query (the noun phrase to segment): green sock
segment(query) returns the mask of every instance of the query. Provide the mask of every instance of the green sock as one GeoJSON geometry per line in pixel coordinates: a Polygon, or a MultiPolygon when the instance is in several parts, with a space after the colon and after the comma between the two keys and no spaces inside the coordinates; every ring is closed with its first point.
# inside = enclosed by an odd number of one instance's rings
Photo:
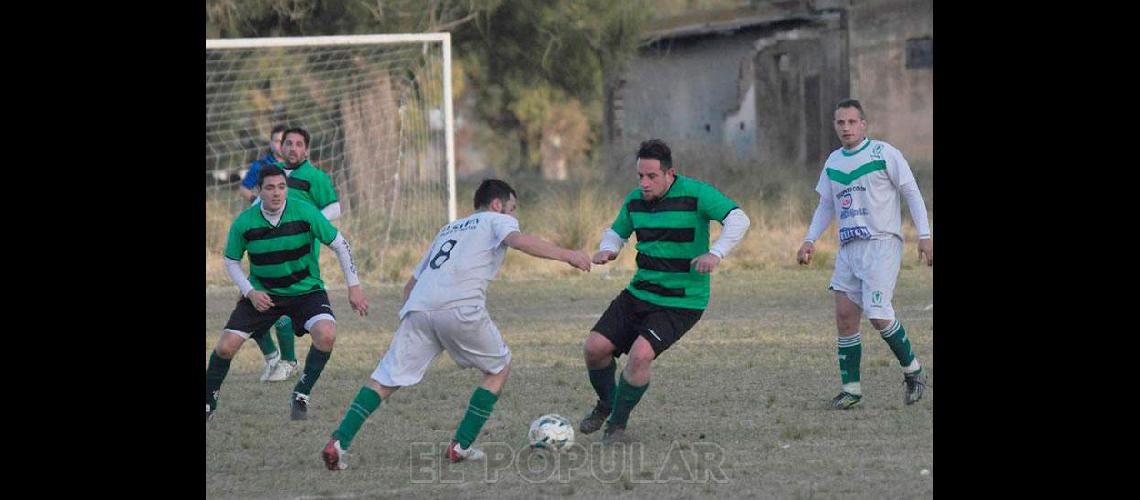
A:
{"type": "Polygon", "coordinates": [[[346,450],[350,447],[351,442],[364,422],[380,405],[382,400],[379,394],[369,387],[363,386],[360,390],[348,408],[337,430],[333,432],[332,436],[340,441],[342,448],[346,450]]]}
{"type": "Polygon", "coordinates": [[[276,330],[276,334],[281,350],[282,360],[296,362],[297,360],[295,349],[295,332],[292,322],[288,316],[282,316],[275,324],[276,330]]]}
{"type": "Polygon", "coordinates": [[[837,337],[837,345],[839,369],[844,391],[857,395],[861,395],[861,390],[859,389],[860,373],[861,351],[861,336],[857,331],[853,336],[847,337],[837,337]]]}
{"type": "Polygon", "coordinates": [[[307,356],[302,374],[294,388],[294,392],[302,394],[309,395],[314,385],[319,378],[325,365],[331,356],[331,352],[325,352],[317,349],[315,345],[312,345],[307,356]]]}
{"type": "Polygon", "coordinates": [[[636,406],[647,389],[650,384],[638,387],[631,385],[626,379],[623,371],[613,397],[614,399],[612,412],[608,420],[609,425],[626,425],[631,411],[636,406]]]}
{"type": "Polygon", "coordinates": [[[211,408],[217,408],[218,393],[230,367],[231,360],[221,358],[216,352],[212,352],[206,374],[205,402],[211,405],[211,408]]]}
{"type": "Polygon", "coordinates": [[[483,426],[493,410],[493,406],[499,397],[485,388],[479,386],[471,396],[467,410],[456,431],[454,438],[463,448],[469,448],[472,443],[478,436],[483,426]]]}
{"type": "Polygon", "coordinates": [[[268,332],[259,336],[254,339],[262,353],[267,359],[277,352],[277,347],[272,339],[272,335],[268,332]]]}
{"type": "Polygon", "coordinates": [[[612,408],[612,402],[613,392],[615,384],[614,375],[616,364],[611,358],[609,366],[599,369],[588,369],[588,374],[590,382],[599,397],[599,401],[602,405],[612,408]]]}
{"type": "Polygon", "coordinates": [[[911,364],[914,360],[915,356],[905,330],[902,326],[900,322],[896,319],[892,324],[880,332],[881,337],[885,340],[895,355],[901,365],[905,367],[911,364]]]}

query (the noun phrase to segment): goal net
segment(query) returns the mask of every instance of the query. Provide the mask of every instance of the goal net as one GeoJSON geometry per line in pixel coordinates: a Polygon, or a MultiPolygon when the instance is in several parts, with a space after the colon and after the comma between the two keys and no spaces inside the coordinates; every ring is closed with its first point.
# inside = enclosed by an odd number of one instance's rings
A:
{"type": "MultiPolygon", "coordinates": [[[[206,284],[229,284],[221,259],[229,226],[240,211],[249,206],[239,194],[240,181],[253,161],[269,153],[270,130],[278,124],[310,131],[310,162],[331,176],[343,214],[332,223],[350,240],[361,279],[371,281],[403,281],[441,224],[455,219],[454,166],[449,33],[206,40],[206,284]]],[[[344,283],[333,253],[327,250],[321,252],[322,278],[331,283],[344,283]]]]}

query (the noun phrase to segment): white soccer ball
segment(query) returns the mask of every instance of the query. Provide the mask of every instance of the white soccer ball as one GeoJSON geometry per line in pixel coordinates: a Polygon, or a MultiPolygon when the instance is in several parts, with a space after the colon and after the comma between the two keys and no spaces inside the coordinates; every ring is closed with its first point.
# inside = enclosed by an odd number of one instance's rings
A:
{"type": "Polygon", "coordinates": [[[574,441],[574,429],[572,423],[567,419],[557,414],[546,414],[534,420],[530,426],[528,434],[529,443],[532,448],[540,448],[555,451],[562,451],[570,447],[574,441]]]}

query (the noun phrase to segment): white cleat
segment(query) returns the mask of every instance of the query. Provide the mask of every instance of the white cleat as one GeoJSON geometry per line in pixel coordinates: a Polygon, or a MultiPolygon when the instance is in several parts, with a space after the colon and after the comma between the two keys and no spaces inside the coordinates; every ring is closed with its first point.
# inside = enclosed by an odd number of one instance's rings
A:
{"type": "Polygon", "coordinates": [[[297,361],[287,361],[283,360],[276,363],[274,368],[271,373],[267,376],[266,380],[272,382],[285,381],[298,371],[297,369],[298,363],[297,361]]]}
{"type": "Polygon", "coordinates": [[[485,455],[483,451],[477,448],[464,449],[457,443],[459,442],[453,440],[447,449],[447,457],[452,463],[464,461],[478,461],[483,459],[485,455]]]}
{"type": "Polygon", "coordinates": [[[348,467],[345,457],[346,452],[341,448],[339,440],[334,438],[328,442],[321,454],[322,459],[328,469],[333,471],[344,470],[348,467]]]}

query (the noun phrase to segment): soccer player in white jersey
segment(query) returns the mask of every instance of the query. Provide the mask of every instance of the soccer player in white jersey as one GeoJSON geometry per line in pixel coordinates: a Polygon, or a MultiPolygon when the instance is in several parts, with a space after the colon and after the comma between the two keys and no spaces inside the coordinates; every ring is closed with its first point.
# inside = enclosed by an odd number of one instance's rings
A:
{"type": "Polygon", "coordinates": [[[502,180],[487,179],[478,187],[474,199],[476,213],[443,226],[404,287],[404,304],[400,312],[401,323],[377,368],[349,406],[339,426],[320,454],[329,470],[341,470],[347,467],[344,455],[365,419],[398,389],[418,383],[434,359],[445,350],[461,368],[475,367],[483,373],[483,379],[472,395],[466,412],[447,450],[447,457],[454,462],[483,459],[483,452],[471,446],[490,414],[508,375],[511,353],[485,309],[486,288],[499,270],[509,246],[536,257],[565,262],[583,271],[590,271],[590,257],[584,252],[565,249],[537,237],[520,232],[518,222],[513,215],[517,204],[515,191],[502,180]]]}
{"type": "Polygon", "coordinates": [[[933,244],[924,202],[909,165],[897,149],[885,142],[866,138],[867,123],[862,106],[857,100],[847,99],[836,106],[834,127],[843,147],[831,153],[826,161],[816,188],[820,199],[804,242],[796,254],[800,265],[810,264],[814,250],[813,243],[829,225],[833,216],[838,218],[840,247],[829,289],[835,291],[838,360],[843,391],[829,402],[832,408],[848,409],[858,405],[862,398],[859,369],[862,349],[858,328],[862,311],[890,347],[903,368],[905,386],[904,403],[910,405],[922,398],[926,377],[903,327],[897,319],[891,303],[900,265],[902,250],[900,199],[905,199],[918,235],[918,256],[929,266],[933,266],[933,244]]]}

